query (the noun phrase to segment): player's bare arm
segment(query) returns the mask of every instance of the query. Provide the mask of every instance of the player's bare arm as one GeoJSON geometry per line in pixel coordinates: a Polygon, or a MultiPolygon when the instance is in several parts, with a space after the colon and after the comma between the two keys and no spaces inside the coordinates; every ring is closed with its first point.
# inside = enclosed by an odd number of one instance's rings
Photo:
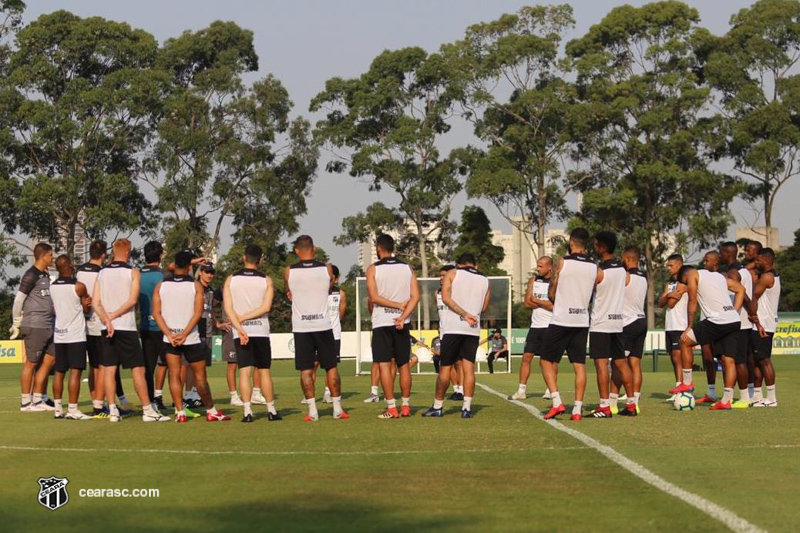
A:
{"type": "Polygon", "coordinates": [[[265,280],[267,286],[261,306],[238,317],[241,322],[242,322],[268,314],[271,310],[274,297],[274,289],[272,281],[270,277],[266,275],[265,280]]]}
{"type": "Polygon", "coordinates": [[[232,298],[232,294],[230,287],[231,277],[228,277],[223,287],[223,306],[227,316],[233,327],[236,330],[242,345],[246,345],[249,339],[241,324],[233,307],[232,298]]]}

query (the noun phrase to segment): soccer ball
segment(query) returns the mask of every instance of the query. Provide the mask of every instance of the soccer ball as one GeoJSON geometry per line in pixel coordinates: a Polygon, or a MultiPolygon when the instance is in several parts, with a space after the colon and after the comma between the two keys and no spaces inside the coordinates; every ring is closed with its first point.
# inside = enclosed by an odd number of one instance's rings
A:
{"type": "Polygon", "coordinates": [[[695,405],[695,400],[694,396],[686,392],[677,394],[673,403],[674,409],[680,411],[689,411],[694,409],[695,405]]]}

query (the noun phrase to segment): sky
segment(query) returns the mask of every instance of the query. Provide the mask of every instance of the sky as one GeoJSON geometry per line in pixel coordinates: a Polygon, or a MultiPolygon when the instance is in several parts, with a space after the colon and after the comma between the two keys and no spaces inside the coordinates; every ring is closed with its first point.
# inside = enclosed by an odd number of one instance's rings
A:
{"type": "MultiPolygon", "coordinates": [[[[271,73],[279,78],[288,90],[295,105],[294,114],[306,116],[314,122],[320,118],[309,113],[309,102],[332,76],[356,77],[366,70],[374,57],[385,50],[417,45],[431,52],[436,51],[441,44],[459,39],[470,24],[493,20],[533,2],[501,0],[396,0],[388,1],[360,0],[318,0],[221,2],[217,0],[184,0],[123,2],[102,0],[29,0],[24,21],[28,22],[45,13],[64,8],[80,16],[98,16],[128,23],[151,33],[161,42],[186,30],[200,30],[216,20],[232,21],[254,32],[256,50],[260,58],[258,78],[271,73]]],[[[308,205],[309,212],[300,221],[301,233],[310,234],[344,272],[357,261],[357,246],[337,247],[332,240],[340,231],[342,218],[360,211],[377,199],[395,206],[398,200],[390,192],[370,193],[366,184],[348,176],[325,173],[323,160],[308,205]]],[[[726,33],[731,15],[752,2],[737,0],[687,1],[700,11],[703,25],[716,34],[726,33]]],[[[773,215],[774,224],[780,228],[782,244],[790,244],[800,221],[791,199],[800,197],[800,178],[784,186],[773,215]]],[[[573,7],[577,24],[566,40],[581,36],[615,6],[627,3],[638,5],[646,2],[622,2],[606,0],[568,1],[573,7]]],[[[454,215],[458,216],[465,205],[475,204],[483,206],[495,229],[510,232],[510,225],[491,203],[467,198],[462,191],[454,202],[454,215]]],[[[737,202],[733,207],[739,225],[753,225],[754,213],[745,203],[737,202]]],[[[463,130],[463,144],[477,142],[468,130],[463,130]]]]}

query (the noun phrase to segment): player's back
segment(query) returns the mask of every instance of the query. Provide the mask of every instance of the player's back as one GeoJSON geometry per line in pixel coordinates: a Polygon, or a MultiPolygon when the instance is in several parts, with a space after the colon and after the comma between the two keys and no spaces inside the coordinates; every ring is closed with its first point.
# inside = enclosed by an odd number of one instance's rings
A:
{"type": "MultiPolygon", "coordinates": [[[[174,333],[181,333],[194,315],[194,302],[197,289],[194,281],[189,275],[176,275],[162,281],[159,291],[161,302],[161,314],[168,328],[174,333]]],[[[185,345],[196,344],[200,342],[197,324],[196,324],[186,338],[185,345]]],[[[170,342],[165,335],[164,342],[170,342]]]]}
{"type": "MultiPolygon", "coordinates": [[[[258,270],[250,268],[244,268],[231,275],[229,287],[231,296],[231,304],[236,314],[241,316],[261,307],[268,289],[266,275],[258,270]]],[[[242,323],[243,328],[249,336],[269,336],[270,330],[268,315],[264,315],[247,320],[242,323]]],[[[234,339],[238,339],[238,331],[234,328],[232,332],[234,339]]]]}
{"type": "Polygon", "coordinates": [[[697,291],[698,303],[704,316],[712,323],[721,324],[727,324],[736,322],[740,322],[740,318],[733,305],[728,294],[727,278],[723,274],[702,269],[698,271],[698,286],[697,291]]]}
{"type": "Polygon", "coordinates": [[[158,331],[158,327],[152,315],[152,300],[155,287],[165,278],[162,269],[157,266],[146,265],[141,268],[139,300],[138,304],[140,312],[140,330],[145,331],[158,331]]]}
{"type": "Polygon", "coordinates": [[[563,257],[563,265],[559,275],[554,304],[552,324],[569,327],[589,327],[589,306],[596,282],[597,272],[597,266],[586,253],[580,254],[574,253],[563,257]]]}
{"type": "MultiPolygon", "coordinates": [[[[96,281],[102,267],[92,263],[86,263],[76,268],[76,279],[85,285],[89,297],[93,296],[96,281]]],[[[93,308],[86,314],[86,324],[88,334],[94,336],[100,336],[103,326],[93,308]]]]}
{"type": "Polygon", "coordinates": [[[645,318],[645,301],[647,296],[648,284],[645,274],[637,268],[627,270],[631,280],[625,288],[624,323],[625,327],[637,320],[645,318]]]}
{"type": "MultiPolygon", "coordinates": [[[[378,296],[396,302],[405,302],[411,298],[411,285],[412,275],[410,267],[405,263],[395,257],[386,257],[374,263],[374,273],[378,296]]],[[[394,326],[394,320],[402,314],[402,309],[389,308],[374,304],[372,315],[372,328],[394,326]]],[[[405,322],[411,322],[409,317],[405,322]]]]}
{"type": "Polygon", "coordinates": [[[288,284],[292,297],[292,324],[293,332],[309,332],[324,331],[332,329],[331,323],[328,315],[328,298],[331,280],[326,264],[315,260],[302,261],[290,266],[288,278],[288,284]]]}
{"type": "Polygon", "coordinates": [[[489,286],[488,279],[474,267],[458,267],[451,286],[451,299],[469,314],[478,317],[478,324],[471,326],[464,318],[454,315],[452,319],[448,324],[448,333],[471,335],[480,335],[480,317],[483,310],[483,306],[489,286]]]}
{"type": "MultiPolygon", "coordinates": [[[[118,309],[130,298],[133,281],[133,269],[128,263],[120,261],[114,261],[101,270],[98,279],[98,283],[103,307],[108,313],[118,309]]],[[[113,320],[114,328],[121,331],[136,331],[135,306],[133,306],[123,315],[113,320]]]]}
{"type": "Polygon", "coordinates": [[[60,344],[82,342],[86,340],[85,318],[80,298],[76,290],[77,279],[60,277],[52,283],[50,289],[55,315],[54,341],[60,344]]]}
{"type": "Polygon", "coordinates": [[[623,314],[625,302],[625,291],[626,273],[624,267],[620,261],[613,259],[601,262],[597,267],[603,270],[603,279],[596,287],[592,309],[590,330],[594,332],[613,333],[623,332],[623,314]]]}

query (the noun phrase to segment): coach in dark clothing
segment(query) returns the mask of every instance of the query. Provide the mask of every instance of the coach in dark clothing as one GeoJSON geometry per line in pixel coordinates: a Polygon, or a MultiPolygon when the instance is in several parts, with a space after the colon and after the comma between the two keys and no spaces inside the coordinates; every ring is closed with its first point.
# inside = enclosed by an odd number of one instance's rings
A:
{"type": "Polygon", "coordinates": [[[490,373],[493,373],[493,362],[497,359],[503,358],[507,360],[509,356],[508,345],[507,339],[502,334],[502,330],[498,328],[494,330],[494,331],[492,336],[484,340],[483,343],[490,342],[490,352],[488,355],[487,360],[490,373]]]}

